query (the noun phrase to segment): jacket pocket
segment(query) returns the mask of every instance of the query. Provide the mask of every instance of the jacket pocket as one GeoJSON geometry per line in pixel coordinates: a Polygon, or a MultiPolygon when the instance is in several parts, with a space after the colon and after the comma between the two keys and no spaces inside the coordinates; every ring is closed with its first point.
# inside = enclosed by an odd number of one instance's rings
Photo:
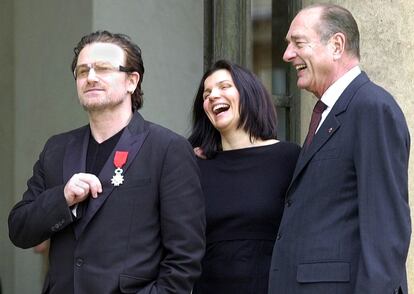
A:
{"type": "Polygon", "coordinates": [[[119,286],[122,293],[135,293],[142,289],[150,284],[152,280],[147,278],[135,277],[123,274],[122,273],[119,277],[119,286]]]}
{"type": "Polygon", "coordinates": [[[129,190],[142,187],[147,185],[151,183],[151,178],[147,178],[133,179],[126,178],[124,183],[116,188],[118,189],[116,190],[122,191],[129,190]]]}
{"type": "Polygon", "coordinates": [[[297,270],[297,281],[300,283],[306,283],[329,282],[350,282],[350,264],[347,262],[337,262],[333,261],[331,262],[319,262],[299,264],[297,270]]]}

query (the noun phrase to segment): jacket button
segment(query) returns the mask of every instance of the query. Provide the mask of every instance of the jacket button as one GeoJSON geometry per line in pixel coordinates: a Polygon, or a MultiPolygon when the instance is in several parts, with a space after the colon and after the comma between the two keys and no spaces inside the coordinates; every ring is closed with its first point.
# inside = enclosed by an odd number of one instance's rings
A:
{"type": "Polygon", "coordinates": [[[76,263],[75,263],[77,267],[81,267],[83,265],[84,261],[82,258],[77,258],[76,261],[76,263]]]}
{"type": "Polygon", "coordinates": [[[292,201],[290,199],[286,201],[286,206],[289,207],[292,205],[292,201]]]}
{"type": "Polygon", "coordinates": [[[280,240],[281,238],[281,234],[278,233],[276,237],[276,240],[280,240]]]}

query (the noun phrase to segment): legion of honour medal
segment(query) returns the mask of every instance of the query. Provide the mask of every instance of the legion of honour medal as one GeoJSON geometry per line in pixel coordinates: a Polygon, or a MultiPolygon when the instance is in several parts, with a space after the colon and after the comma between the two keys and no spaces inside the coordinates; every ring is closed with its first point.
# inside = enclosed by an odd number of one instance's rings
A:
{"type": "Polygon", "coordinates": [[[123,171],[122,167],[123,167],[127,160],[128,155],[128,151],[116,151],[115,154],[113,162],[116,168],[114,172],[115,173],[112,178],[111,183],[115,186],[120,186],[124,181],[124,176],[122,175],[123,171]]]}

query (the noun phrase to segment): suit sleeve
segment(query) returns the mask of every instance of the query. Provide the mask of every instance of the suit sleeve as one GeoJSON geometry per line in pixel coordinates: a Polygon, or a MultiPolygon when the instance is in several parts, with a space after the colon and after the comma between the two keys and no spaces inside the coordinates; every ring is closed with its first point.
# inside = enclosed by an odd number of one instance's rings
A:
{"type": "Polygon", "coordinates": [[[64,187],[62,184],[51,187],[47,186],[45,178],[48,171],[45,165],[45,159],[48,153],[48,143],[47,143],[33,169],[33,174],[27,183],[27,190],[24,192],[22,200],[17,203],[12,209],[9,215],[8,223],[9,227],[9,237],[15,246],[26,249],[37,245],[51,237],[56,232],[61,230],[73,221],[72,215],[65,200],[63,191],[64,187]]]}
{"type": "Polygon", "coordinates": [[[203,194],[201,188],[199,171],[192,148],[186,140],[180,137],[171,142],[164,159],[160,183],[160,215],[162,242],[166,254],[160,265],[160,271],[156,282],[137,293],[190,293],[195,281],[201,273],[201,262],[205,249],[205,214],[203,194]]]}
{"type": "Polygon", "coordinates": [[[405,264],[409,246],[411,230],[410,217],[410,209],[408,203],[408,161],[410,145],[409,132],[403,115],[397,105],[392,103],[368,102],[367,105],[361,106],[357,118],[357,125],[354,154],[357,180],[360,237],[361,243],[361,253],[359,261],[356,284],[354,293],[393,293],[403,286],[405,277],[405,264]]]}

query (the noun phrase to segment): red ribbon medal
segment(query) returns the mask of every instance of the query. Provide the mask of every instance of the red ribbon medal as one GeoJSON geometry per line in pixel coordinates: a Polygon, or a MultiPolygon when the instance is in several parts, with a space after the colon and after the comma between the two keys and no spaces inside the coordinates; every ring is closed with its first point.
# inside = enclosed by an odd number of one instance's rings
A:
{"type": "Polygon", "coordinates": [[[126,162],[127,161],[128,153],[127,151],[116,151],[115,154],[113,162],[116,168],[114,172],[115,173],[111,180],[111,182],[114,186],[118,186],[122,184],[124,180],[124,178],[122,174],[123,173],[123,169],[122,168],[126,162]]]}

